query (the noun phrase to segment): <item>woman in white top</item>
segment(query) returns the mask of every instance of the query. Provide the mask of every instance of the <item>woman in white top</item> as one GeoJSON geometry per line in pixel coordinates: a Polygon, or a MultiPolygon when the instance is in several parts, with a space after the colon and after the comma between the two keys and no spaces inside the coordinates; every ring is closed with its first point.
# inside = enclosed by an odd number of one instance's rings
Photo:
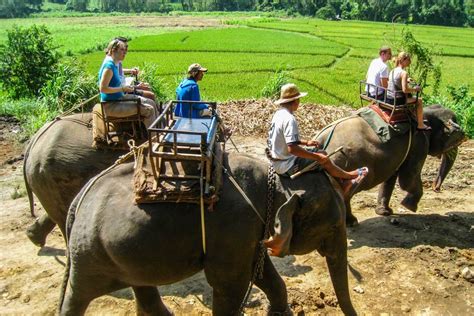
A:
{"type": "Polygon", "coordinates": [[[416,93],[422,90],[418,85],[413,88],[409,88],[409,77],[405,68],[411,64],[411,59],[409,54],[401,51],[395,59],[395,68],[390,72],[387,91],[387,102],[396,105],[401,105],[416,102],[416,107],[417,129],[424,131],[429,130],[432,128],[425,125],[423,121],[423,107],[421,98],[415,99],[417,98],[411,96],[411,93],[416,93]]]}

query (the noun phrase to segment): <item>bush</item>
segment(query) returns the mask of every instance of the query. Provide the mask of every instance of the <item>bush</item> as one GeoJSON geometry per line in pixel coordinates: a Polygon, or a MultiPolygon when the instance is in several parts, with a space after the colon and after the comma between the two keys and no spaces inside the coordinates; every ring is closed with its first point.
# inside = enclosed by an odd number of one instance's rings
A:
{"type": "Polygon", "coordinates": [[[288,73],[286,71],[279,69],[274,74],[267,82],[261,91],[260,96],[261,97],[270,98],[275,99],[279,97],[281,88],[284,84],[288,83],[289,81],[288,73]]]}
{"type": "Polygon", "coordinates": [[[145,63],[143,68],[140,72],[140,80],[149,83],[152,89],[155,94],[157,101],[166,101],[170,100],[175,99],[174,93],[170,87],[166,84],[163,78],[161,78],[158,69],[158,65],[154,63],[145,63]]]}
{"type": "Polygon", "coordinates": [[[51,76],[51,70],[58,61],[59,55],[53,46],[51,34],[45,26],[38,26],[34,25],[29,28],[22,28],[14,25],[13,29],[7,31],[7,43],[4,45],[0,45],[0,77],[0,83],[11,98],[16,99],[35,96],[43,85],[51,76]]]}
{"type": "Polygon", "coordinates": [[[52,113],[63,113],[82,101],[87,99],[98,93],[97,79],[93,76],[86,73],[78,64],[77,60],[73,58],[59,63],[54,67],[52,77],[44,86],[41,90],[41,100],[52,113]]]}
{"type": "Polygon", "coordinates": [[[315,15],[318,18],[327,20],[331,20],[335,19],[336,13],[336,12],[332,6],[328,5],[328,6],[323,7],[318,10],[317,11],[315,15]]]}
{"type": "Polygon", "coordinates": [[[465,85],[462,85],[458,87],[448,86],[446,90],[448,91],[449,97],[443,96],[429,96],[425,102],[427,104],[440,104],[454,111],[456,114],[458,122],[466,133],[469,138],[474,138],[474,97],[469,94],[469,87],[465,85]]]}
{"type": "Polygon", "coordinates": [[[412,63],[410,66],[410,75],[416,80],[418,84],[424,88],[429,87],[428,81],[431,76],[432,79],[432,92],[435,96],[438,94],[441,81],[441,71],[440,64],[435,63],[433,58],[434,54],[434,50],[417,41],[411,31],[407,29],[403,29],[402,34],[402,38],[399,44],[401,50],[407,52],[411,55],[412,63]]]}

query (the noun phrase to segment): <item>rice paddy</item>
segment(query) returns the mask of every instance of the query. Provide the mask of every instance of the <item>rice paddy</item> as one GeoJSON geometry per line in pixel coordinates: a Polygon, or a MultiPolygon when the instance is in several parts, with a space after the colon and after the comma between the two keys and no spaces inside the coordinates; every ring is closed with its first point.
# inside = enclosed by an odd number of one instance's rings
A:
{"type": "MultiPolygon", "coordinates": [[[[376,57],[379,46],[390,45],[396,51],[404,25],[396,24],[354,21],[325,21],[314,19],[264,19],[246,18],[236,21],[227,16],[222,24],[220,19],[215,19],[199,28],[179,28],[160,25],[158,17],[154,17],[153,24],[143,23],[145,17],[88,17],[66,18],[70,23],[60,22],[60,19],[22,19],[20,24],[46,23],[62,51],[79,52],[102,45],[117,35],[133,37],[129,45],[129,52],[124,62],[125,67],[137,66],[142,67],[147,63],[157,64],[158,73],[171,91],[183,76],[189,64],[199,62],[210,70],[200,84],[204,98],[221,101],[233,99],[245,99],[258,97],[262,89],[278,69],[286,70],[289,79],[300,85],[302,90],[310,91],[305,101],[326,104],[359,106],[358,81],[364,78],[370,60],[376,57]]],[[[442,62],[442,86],[466,84],[474,88],[474,30],[467,28],[420,26],[407,26],[419,41],[435,50],[435,60],[442,62]]],[[[96,47],[94,52],[80,55],[79,60],[91,74],[96,74],[104,54],[96,47]]],[[[0,20],[0,26],[12,25],[12,21],[0,20]]],[[[5,32],[0,30],[0,42],[5,41],[5,32]]]]}

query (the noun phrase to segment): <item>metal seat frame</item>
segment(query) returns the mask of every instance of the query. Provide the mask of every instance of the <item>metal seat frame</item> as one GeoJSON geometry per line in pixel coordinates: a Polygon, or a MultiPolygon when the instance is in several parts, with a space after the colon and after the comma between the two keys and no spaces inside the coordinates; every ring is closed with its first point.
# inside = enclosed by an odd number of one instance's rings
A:
{"type": "MultiPolygon", "coordinates": [[[[197,132],[173,129],[173,127],[177,121],[174,115],[174,106],[178,103],[206,103],[210,105],[214,114],[217,106],[216,102],[202,101],[193,101],[173,100],[166,103],[160,115],[152,124],[148,129],[149,155],[151,166],[155,181],[155,190],[160,180],[200,180],[204,179],[205,183],[204,193],[208,194],[211,181],[211,176],[214,144],[216,140],[217,126],[215,132],[211,135],[206,132],[197,132]],[[193,161],[200,164],[201,175],[167,175],[161,173],[162,165],[165,160],[180,161],[193,161]],[[200,144],[179,143],[178,138],[179,134],[195,135],[200,136],[200,144]],[[170,142],[165,139],[167,135],[172,135],[173,142],[170,142]]],[[[214,117],[215,124],[218,124],[217,117],[214,117]]]]}
{"type": "Polygon", "coordinates": [[[124,133],[115,132],[111,132],[109,127],[111,123],[116,124],[127,123],[131,123],[132,131],[132,138],[135,139],[141,138],[145,138],[145,135],[143,127],[143,118],[141,115],[141,99],[137,97],[138,98],[127,100],[101,101],[101,109],[103,117],[105,136],[106,134],[106,140],[108,144],[114,143],[115,142],[111,139],[115,136],[120,136],[124,133]],[[115,117],[107,115],[107,107],[115,105],[113,103],[135,103],[137,111],[138,113],[130,116],[122,117],[115,117]]]}
{"type": "MultiPolygon", "coordinates": [[[[401,112],[407,113],[411,112],[416,105],[419,96],[419,92],[416,93],[415,100],[414,102],[401,104],[397,104],[395,98],[393,104],[387,102],[387,88],[380,86],[368,83],[364,80],[359,81],[359,91],[361,103],[361,106],[363,106],[363,101],[367,101],[374,104],[378,106],[383,110],[387,110],[391,111],[389,121],[391,121],[394,114],[401,112]],[[376,98],[369,96],[369,92],[371,87],[376,90],[375,96],[379,96],[379,91],[383,91],[383,100],[379,100],[376,98]]],[[[395,91],[395,96],[399,92],[404,92],[402,91],[395,91]]]]}

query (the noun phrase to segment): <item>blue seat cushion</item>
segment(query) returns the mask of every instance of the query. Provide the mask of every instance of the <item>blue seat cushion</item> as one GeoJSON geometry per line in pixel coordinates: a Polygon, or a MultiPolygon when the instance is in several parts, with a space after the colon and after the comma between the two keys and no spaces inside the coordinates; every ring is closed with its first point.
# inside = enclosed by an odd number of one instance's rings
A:
{"type": "MultiPolygon", "coordinates": [[[[213,137],[217,130],[217,117],[205,118],[186,118],[178,117],[175,123],[170,130],[177,131],[181,131],[201,133],[206,133],[206,143],[209,145],[213,137]]],[[[194,145],[199,146],[201,143],[201,136],[199,135],[185,134],[177,132],[177,145],[188,145],[192,146],[194,145]]],[[[167,133],[164,140],[165,143],[173,143],[173,133],[167,133]]]]}

